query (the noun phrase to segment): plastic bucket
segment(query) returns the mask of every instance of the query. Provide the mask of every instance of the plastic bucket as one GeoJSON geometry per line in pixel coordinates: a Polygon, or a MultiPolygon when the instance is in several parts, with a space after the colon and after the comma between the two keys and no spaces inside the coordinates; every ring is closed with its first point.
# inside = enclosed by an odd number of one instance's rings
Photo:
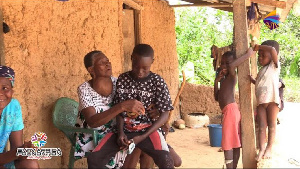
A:
{"type": "Polygon", "coordinates": [[[208,125],[209,129],[209,133],[210,145],[213,147],[221,147],[222,133],[222,125],[218,124],[212,124],[208,125]]]}

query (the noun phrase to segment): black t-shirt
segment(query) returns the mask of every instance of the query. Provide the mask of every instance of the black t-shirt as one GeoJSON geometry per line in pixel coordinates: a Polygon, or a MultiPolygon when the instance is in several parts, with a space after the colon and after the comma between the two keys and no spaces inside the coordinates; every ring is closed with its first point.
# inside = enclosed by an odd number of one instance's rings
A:
{"type": "MultiPolygon", "coordinates": [[[[116,86],[116,93],[114,99],[114,104],[117,104],[121,102],[126,100],[135,99],[143,103],[145,110],[153,103],[159,112],[164,112],[168,111],[173,110],[173,108],[168,88],[163,78],[156,74],[151,72],[148,76],[142,79],[135,79],[131,74],[131,72],[125,72],[119,76],[116,86]]],[[[127,112],[123,112],[124,122],[124,132],[137,132],[144,131],[153,124],[147,112],[143,115],[139,115],[137,118],[133,119],[128,117],[127,112]]]]}

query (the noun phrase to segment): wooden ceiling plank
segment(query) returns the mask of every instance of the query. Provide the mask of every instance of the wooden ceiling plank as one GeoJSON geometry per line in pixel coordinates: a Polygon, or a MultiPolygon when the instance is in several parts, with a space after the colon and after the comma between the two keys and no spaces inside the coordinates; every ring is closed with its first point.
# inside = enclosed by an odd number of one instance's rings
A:
{"type": "Polygon", "coordinates": [[[252,2],[264,5],[271,6],[284,9],[286,8],[286,2],[282,1],[266,0],[251,0],[251,2],[252,2]]]}
{"type": "Polygon", "coordinates": [[[229,4],[229,5],[224,4],[220,5],[210,4],[212,5],[204,4],[181,4],[179,5],[169,5],[172,7],[205,7],[220,8],[228,8],[233,6],[229,4]]]}
{"type": "Polygon", "coordinates": [[[133,8],[134,9],[138,10],[142,10],[145,8],[134,1],[132,0],[123,0],[123,3],[133,8]]]}

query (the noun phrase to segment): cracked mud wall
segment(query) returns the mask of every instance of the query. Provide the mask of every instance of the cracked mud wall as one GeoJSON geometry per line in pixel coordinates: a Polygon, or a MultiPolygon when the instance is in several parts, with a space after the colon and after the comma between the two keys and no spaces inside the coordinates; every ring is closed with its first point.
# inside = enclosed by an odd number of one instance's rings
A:
{"type": "MultiPolygon", "coordinates": [[[[22,108],[25,127],[24,132],[24,138],[27,142],[36,131],[42,131],[46,133],[48,137],[46,147],[58,147],[62,149],[63,153],[63,157],[53,157],[52,160],[40,160],[39,163],[41,168],[56,168],[67,167],[68,161],[70,144],[64,134],[54,127],[52,120],[52,112],[55,101],[61,97],[68,97],[78,100],[76,91],[78,86],[86,80],[90,78],[83,64],[83,58],[86,53],[94,49],[102,50],[108,57],[111,61],[113,66],[113,75],[118,76],[122,71],[123,60],[122,31],[122,1],[113,0],[70,0],[66,2],[54,1],[29,1],[17,0],[13,1],[3,1],[3,19],[11,27],[11,32],[4,35],[5,53],[5,63],[16,71],[16,84],[14,96],[20,101],[22,108]]],[[[145,7],[142,13],[142,27],[141,38],[143,43],[148,43],[153,46],[155,53],[155,61],[152,68],[153,71],[161,75],[166,81],[169,87],[172,99],[174,100],[178,89],[178,63],[176,49],[175,22],[174,12],[165,2],[157,0],[145,0],[138,2],[145,7]]],[[[75,167],[86,167],[86,159],[75,162],[75,167]]]]}
{"type": "MultiPolygon", "coordinates": [[[[222,112],[217,101],[215,101],[214,96],[214,88],[211,86],[199,85],[188,83],[187,82],[182,93],[180,97],[181,105],[180,109],[181,111],[182,116],[186,114],[189,114],[197,112],[206,114],[209,118],[210,120],[210,124],[220,124],[221,122],[221,118],[222,112]]],[[[235,99],[237,103],[239,102],[238,95],[236,92],[235,99]]]]}

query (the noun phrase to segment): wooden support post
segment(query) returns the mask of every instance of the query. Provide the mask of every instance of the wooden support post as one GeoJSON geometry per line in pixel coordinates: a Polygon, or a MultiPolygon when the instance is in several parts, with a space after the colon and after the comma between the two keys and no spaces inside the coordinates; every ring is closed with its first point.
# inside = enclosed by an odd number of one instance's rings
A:
{"type": "Polygon", "coordinates": [[[3,21],[2,6],[2,1],[0,0],[0,65],[5,65],[4,58],[4,52],[5,54],[4,49],[4,38],[3,33],[4,35],[3,30],[3,21]]]}
{"type": "MultiPolygon", "coordinates": [[[[250,68],[249,61],[246,61],[238,67],[238,77],[240,108],[242,118],[241,121],[242,146],[243,168],[257,168],[257,164],[255,159],[256,155],[256,144],[254,122],[254,117],[252,103],[251,87],[250,80],[248,76],[250,73],[250,68]]],[[[233,3],[234,34],[235,38],[234,44],[237,57],[241,57],[244,53],[245,54],[248,48],[248,39],[247,28],[248,30],[247,21],[246,0],[234,0],[233,3]]]]}

